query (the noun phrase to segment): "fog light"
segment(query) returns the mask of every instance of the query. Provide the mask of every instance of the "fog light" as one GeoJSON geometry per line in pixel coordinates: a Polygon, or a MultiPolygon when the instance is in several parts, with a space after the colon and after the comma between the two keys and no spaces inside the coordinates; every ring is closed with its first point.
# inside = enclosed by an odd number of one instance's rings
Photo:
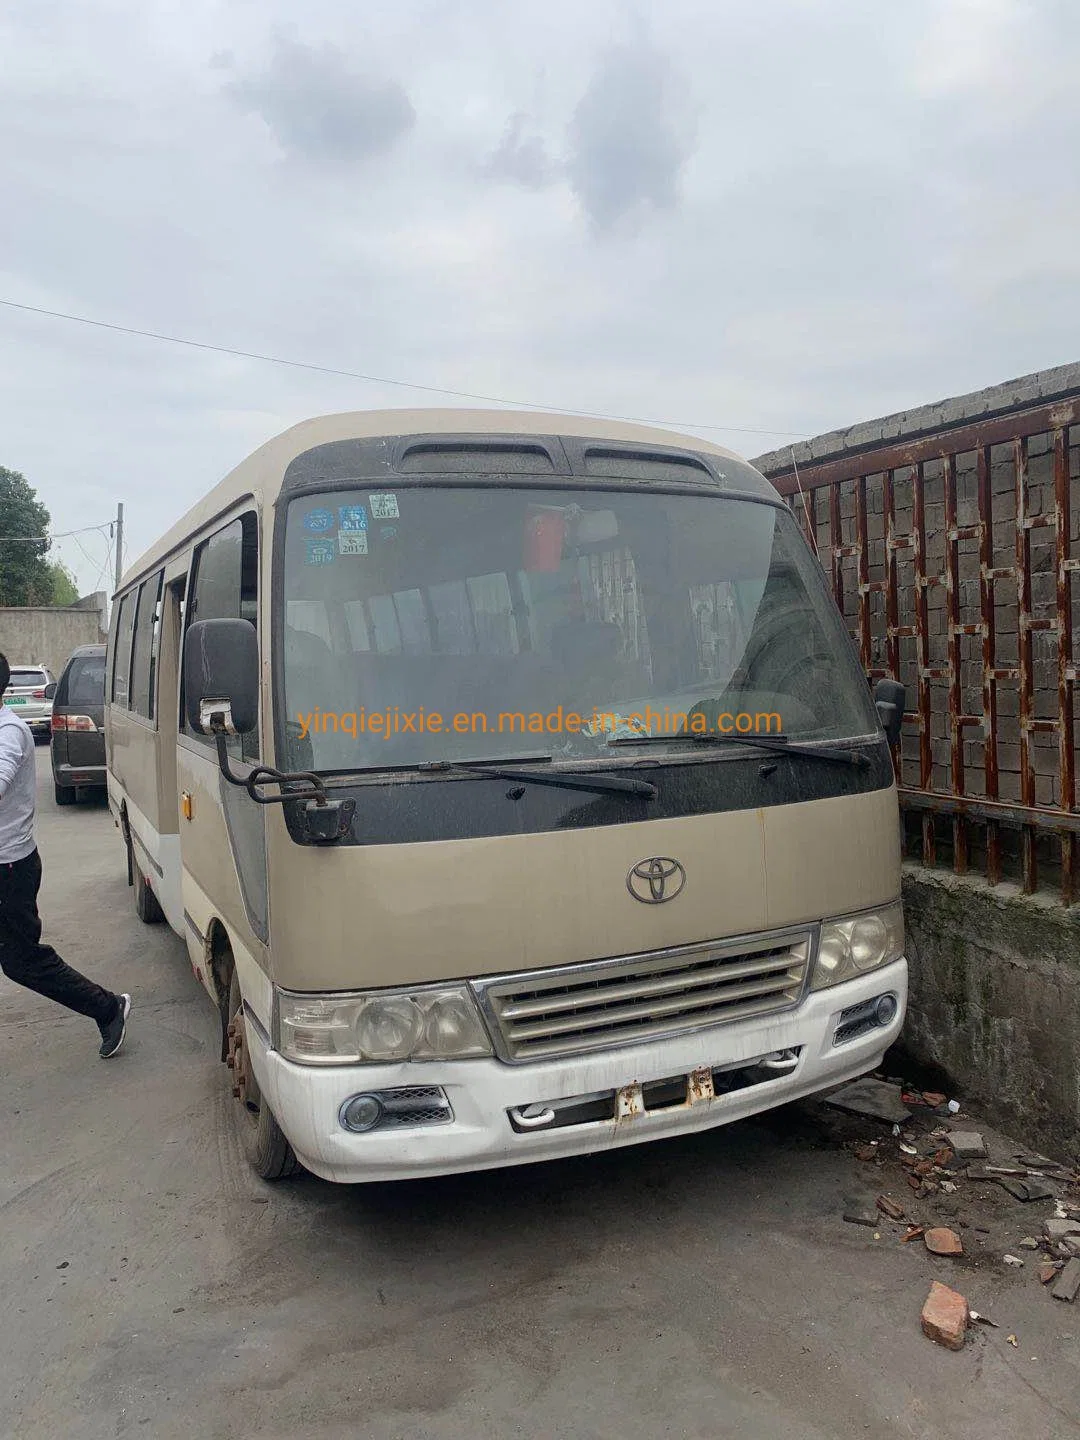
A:
{"type": "Polygon", "coordinates": [[[373,1094],[360,1094],[344,1102],[339,1112],[339,1119],[343,1126],[353,1132],[361,1133],[373,1130],[380,1122],[383,1116],[383,1106],[379,1097],[373,1094]]]}
{"type": "Polygon", "coordinates": [[[845,1044],[891,1024],[899,1012],[899,1002],[896,994],[886,993],[845,1009],[840,1013],[833,1041],[834,1045],[845,1044]]]}
{"type": "Polygon", "coordinates": [[[874,1008],[874,1014],[878,1025],[882,1027],[888,1026],[896,1016],[898,1008],[897,998],[891,994],[886,994],[879,997],[874,1008]]]}

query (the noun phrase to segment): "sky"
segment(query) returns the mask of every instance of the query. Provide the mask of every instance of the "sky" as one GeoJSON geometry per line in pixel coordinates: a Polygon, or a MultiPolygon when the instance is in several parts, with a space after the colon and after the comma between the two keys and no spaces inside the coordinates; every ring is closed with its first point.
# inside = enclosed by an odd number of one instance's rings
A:
{"type": "Polygon", "coordinates": [[[109,521],[123,501],[129,563],[250,451],[297,420],[332,411],[449,402],[425,391],[275,365],[52,318],[17,305],[397,381],[667,423],[752,456],[789,441],[1080,358],[1080,6],[1073,0],[591,0],[307,0],[303,8],[277,0],[8,0],[0,16],[0,302],[0,397],[0,465],[24,472],[51,512],[54,532],[105,526],[54,544],[86,593],[111,577],[109,521]]]}

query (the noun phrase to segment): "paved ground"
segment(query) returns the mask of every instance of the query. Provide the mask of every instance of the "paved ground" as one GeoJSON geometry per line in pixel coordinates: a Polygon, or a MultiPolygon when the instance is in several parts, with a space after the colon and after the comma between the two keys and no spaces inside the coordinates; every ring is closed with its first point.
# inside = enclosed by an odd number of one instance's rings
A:
{"type": "Polygon", "coordinates": [[[2,1083],[0,1433],[24,1440],[96,1440],[101,1437],[459,1440],[499,1437],[734,1437],[738,1440],[869,1437],[1065,1437],[1080,1433],[1080,1307],[1054,1302],[1036,1281],[1032,1257],[1021,1272],[1001,1265],[1001,1248],[1037,1225],[1045,1205],[997,1213],[979,1258],[959,1265],[840,1220],[845,1195],[882,1183],[831,1138],[811,1113],[583,1161],[422,1184],[341,1189],[310,1179],[274,1189],[251,1179],[237,1152],[211,1008],[191,976],[180,940],[135,918],[118,837],[105,807],[54,808],[45,749],[38,753],[46,933],[73,962],[136,999],[129,1049],[111,1065],[98,1061],[93,1027],[0,980],[2,1083]],[[920,1335],[919,1312],[933,1275],[953,1281],[1002,1328],[976,1331],[961,1355],[940,1350],[920,1335]]]}

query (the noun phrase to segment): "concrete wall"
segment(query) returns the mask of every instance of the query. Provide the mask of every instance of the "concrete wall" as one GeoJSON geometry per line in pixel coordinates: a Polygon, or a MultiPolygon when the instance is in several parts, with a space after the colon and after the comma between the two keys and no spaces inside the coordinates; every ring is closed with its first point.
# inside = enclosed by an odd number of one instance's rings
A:
{"type": "MultiPolygon", "coordinates": [[[[81,645],[105,643],[106,634],[103,629],[104,611],[98,607],[82,608],[83,602],[75,607],[30,607],[22,608],[0,607],[0,650],[12,665],[37,663],[47,666],[57,679],[73,650],[81,645]]],[[[92,601],[98,597],[86,597],[92,601]]]]}
{"type": "Polygon", "coordinates": [[[108,591],[97,591],[89,595],[79,597],[70,608],[81,610],[91,610],[100,611],[102,628],[107,629],[105,618],[108,612],[108,591]]]}
{"type": "Polygon", "coordinates": [[[1050,897],[1021,895],[1016,887],[1003,884],[992,889],[981,879],[905,866],[904,896],[912,997],[900,1048],[922,1065],[940,1068],[956,1085],[960,1093],[984,1105],[1029,1146],[1075,1160],[1080,1156],[1080,909],[1063,908],[1050,897]]]}

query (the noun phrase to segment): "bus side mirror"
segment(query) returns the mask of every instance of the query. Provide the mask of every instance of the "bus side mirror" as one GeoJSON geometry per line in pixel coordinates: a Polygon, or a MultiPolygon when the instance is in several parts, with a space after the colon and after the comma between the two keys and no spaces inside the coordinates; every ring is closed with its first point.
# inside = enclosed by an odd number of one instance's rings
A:
{"type": "Polygon", "coordinates": [[[51,682],[46,685],[44,693],[45,698],[50,700],[55,698],[57,687],[57,682],[51,682]]]}
{"type": "Polygon", "coordinates": [[[259,661],[257,632],[250,622],[240,619],[211,619],[191,623],[185,636],[183,676],[186,718],[192,729],[201,734],[243,735],[256,730],[258,718],[259,661]]]}
{"type": "Polygon", "coordinates": [[[880,679],[874,690],[874,700],[880,722],[890,745],[895,746],[900,740],[906,693],[904,685],[892,679],[880,679]]]}

